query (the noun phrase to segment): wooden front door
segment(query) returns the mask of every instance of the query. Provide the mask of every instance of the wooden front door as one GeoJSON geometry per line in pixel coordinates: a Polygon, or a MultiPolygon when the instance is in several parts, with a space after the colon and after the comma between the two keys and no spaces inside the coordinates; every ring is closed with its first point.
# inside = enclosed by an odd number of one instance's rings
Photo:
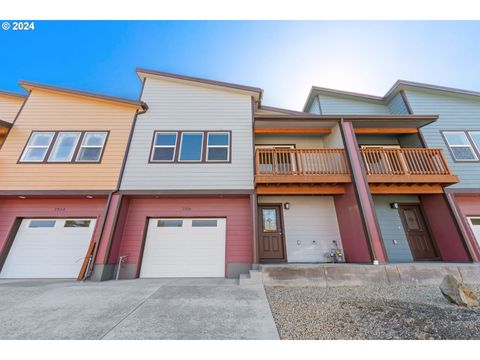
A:
{"type": "Polygon", "coordinates": [[[412,253],[414,260],[438,260],[439,258],[425,222],[419,205],[399,205],[399,211],[402,222],[412,253]]]}
{"type": "Polygon", "coordinates": [[[258,205],[259,234],[258,238],[259,244],[259,260],[284,261],[285,259],[283,228],[283,224],[281,216],[281,205],[258,205]]]}

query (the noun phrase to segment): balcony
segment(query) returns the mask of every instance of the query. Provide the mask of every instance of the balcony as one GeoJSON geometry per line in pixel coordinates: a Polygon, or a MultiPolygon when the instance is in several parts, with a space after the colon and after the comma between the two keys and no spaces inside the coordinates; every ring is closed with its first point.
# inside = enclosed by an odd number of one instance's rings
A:
{"type": "Polygon", "coordinates": [[[276,149],[260,148],[256,150],[256,167],[255,184],[331,184],[346,183],[351,181],[347,160],[343,149],[276,149]]]}
{"type": "Polygon", "coordinates": [[[458,176],[453,174],[441,149],[411,148],[392,149],[372,148],[365,148],[360,150],[364,164],[368,181],[371,185],[375,183],[380,184],[396,183],[405,184],[434,184],[447,185],[459,182],[458,176]]]}

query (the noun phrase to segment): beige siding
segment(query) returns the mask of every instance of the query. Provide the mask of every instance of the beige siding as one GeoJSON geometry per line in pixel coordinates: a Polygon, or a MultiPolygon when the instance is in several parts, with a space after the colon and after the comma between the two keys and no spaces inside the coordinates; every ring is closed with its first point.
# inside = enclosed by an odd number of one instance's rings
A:
{"type": "Polygon", "coordinates": [[[114,105],[99,101],[87,99],[75,96],[58,94],[45,91],[33,90],[21,113],[17,119],[0,151],[0,167],[2,176],[0,178],[0,190],[108,190],[116,187],[135,111],[133,107],[114,105]],[[84,131],[95,130],[110,131],[101,164],[22,164],[17,162],[20,157],[30,135],[33,130],[55,131],[68,130],[84,131]]]}
{"type": "Polygon", "coordinates": [[[267,135],[259,134],[255,136],[255,145],[294,145],[298,149],[316,149],[324,147],[324,136],[318,135],[267,135]]]}
{"type": "Polygon", "coordinates": [[[121,189],[130,190],[148,190],[159,189],[163,190],[200,189],[212,190],[223,189],[253,189],[253,169],[252,114],[251,97],[226,90],[216,90],[200,86],[188,85],[173,81],[147,78],[144,87],[142,98],[149,106],[148,113],[139,116],[135,128],[122,182],[121,189]],[[154,130],[230,130],[232,134],[232,162],[227,164],[223,163],[149,163],[149,159],[154,130]]]}
{"type": "Polygon", "coordinates": [[[12,123],[14,119],[23,103],[24,99],[16,97],[1,95],[0,93],[0,120],[12,123]]]}

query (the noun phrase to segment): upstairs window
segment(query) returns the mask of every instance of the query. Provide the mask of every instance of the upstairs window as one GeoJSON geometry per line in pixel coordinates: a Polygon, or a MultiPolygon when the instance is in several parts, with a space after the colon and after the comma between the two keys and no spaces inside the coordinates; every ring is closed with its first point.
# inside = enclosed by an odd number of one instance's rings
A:
{"type": "Polygon", "coordinates": [[[76,162],[99,162],[102,154],[107,134],[106,132],[86,132],[83,138],[77,157],[76,162]]]}
{"type": "Polygon", "coordinates": [[[478,158],[467,136],[466,132],[460,131],[444,131],[443,134],[449,147],[454,160],[459,161],[478,161],[478,158]]]}
{"type": "Polygon", "coordinates": [[[55,132],[32,132],[31,136],[21,157],[20,162],[43,162],[45,158],[49,148],[52,142],[55,132]]]}
{"type": "Polygon", "coordinates": [[[209,132],[207,139],[207,161],[222,161],[224,162],[229,161],[230,139],[230,133],[226,132],[209,132]]]}
{"type": "Polygon", "coordinates": [[[178,137],[176,132],[155,132],[154,136],[153,147],[151,157],[151,162],[173,162],[175,158],[177,142],[177,137],[178,137]]]}
{"type": "Polygon", "coordinates": [[[472,131],[468,133],[473,142],[478,153],[480,153],[480,131],[472,131]]]}
{"type": "Polygon", "coordinates": [[[202,161],[203,149],[203,144],[204,132],[182,132],[181,137],[179,161],[184,162],[198,162],[202,161]]]}
{"type": "Polygon", "coordinates": [[[81,134],[80,132],[60,132],[56,138],[53,148],[48,160],[50,162],[71,162],[81,134]]]}

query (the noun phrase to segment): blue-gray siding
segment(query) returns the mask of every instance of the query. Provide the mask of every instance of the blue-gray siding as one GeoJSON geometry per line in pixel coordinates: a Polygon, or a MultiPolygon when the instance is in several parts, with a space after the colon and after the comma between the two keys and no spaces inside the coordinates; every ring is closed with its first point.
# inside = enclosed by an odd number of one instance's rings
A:
{"type": "Polygon", "coordinates": [[[400,94],[401,93],[396,93],[391,99],[389,103],[388,102],[388,107],[391,114],[402,115],[408,114],[408,111],[402,98],[400,94]]]}
{"type": "Polygon", "coordinates": [[[327,95],[319,95],[322,113],[324,115],[382,115],[389,114],[389,108],[385,105],[378,102],[365,100],[363,101],[346,98],[327,95]]]}

